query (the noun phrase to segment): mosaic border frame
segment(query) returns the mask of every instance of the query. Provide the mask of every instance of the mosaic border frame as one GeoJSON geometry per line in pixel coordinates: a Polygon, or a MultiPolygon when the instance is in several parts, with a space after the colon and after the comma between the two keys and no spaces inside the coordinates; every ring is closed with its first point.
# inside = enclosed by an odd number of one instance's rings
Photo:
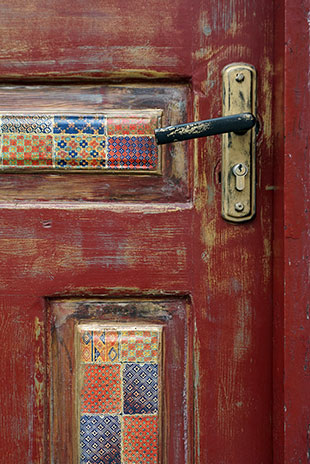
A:
{"type": "MultiPolygon", "coordinates": [[[[80,438],[81,428],[80,421],[81,417],[86,415],[104,418],[109,416],[118,418],[120,423],[120,463],[126,463],[122,446],[122,442],[128,440],[127,436],[123,434],[125,427],[125,419],[139,417],[151,418],[157,420],[157,438],[158,450],[156,464],[162,463],[163,445],[162,439],[163,401],[164,386],[163,351],[164,342],[163,337],[163,325],[158,323],[153,323],[147,324],[144,322],[115,322],[100,320],[86,321],[81,320],[75,325],[74,332],[74,339],[76,364],[75,387],[75,414],[77,427],[75,444],[77,452],[77,464],[81,464],[81,445],[80,438]],[[157,343],[158,349],[158,355],[156,360],[151,362],[151,364],[157,365],[158,371],[158,408],[156,413],[136,413],[128,414],[124,412],[124,406],[125,402],[123,380],[125,366],[133,363],[123,357],[121,342],[119,336],[118,343],[118,351],[119,349],[118,360],[116,363],[109,361],[96,363],[95,361],[83,361],[81,358],[81,346],[80,339],[82,330],[86,328],[93,331],[107,330],[116,331],[120,333],[132,331],[155,331],[159,334],[157,343]],[[105,413],[90,413],[81,410],[81,387],[82,383],[81,378],[83,366],[87,365],[92,366],[112,366],[122,364],[121,371],[121,379],[122,383],[121,387],[122,401],[121,413],[112,413],[108,415],[105,413]]],[[[145,362],[141,360],[137,362],[143,366],[145,362]]]]}
{"type": "MultiPolygon", "coordinates": [[[[119,168],[107,167],[108,161],[108,157],[106,157],[106,166],[101,168],[86,168],[88,169],[56,166],[53,158],[53,166],[44,166],[40,165],[34,166],[27,165],[21,166],[4,166],[2,157],[3,141],[3,136],[9,134],[0,132],[0,173],[25,174],[29,173],[34,174],[44,174],[49,173],[58,174],[89,174],[130,175],[140,174],[149,175],[162,175],[163,171],[163,155],[164,149],[161,145],[156,145],[158,157],[157,169],[144,169],[136,168],[132,169],[126,168],[119,168]]],[[[161,127],[163,114],[163,109],[150,109],[136,110],[119,109],[121,110],[83,111],[66,111],[54,112],[42,111],[34,112],[0,111],[0,119],[4,116],[18,117],[47,116],[52,118],[56,117],[71,116],[99,116],[104,117],[107,122],[107,119],[120,118],[126,119],[135,118],[149,118],[154,117],[157,121],[156,127],[161,127]]],[[[155,138],[153,134],[142,134],[121,135],[121,137],[134,137],[155,138]]],[[[53,153],[55,150],[55,136],[60,134],[52,133],[38,134],[44,136],[53,136],[53,153]]],[[[108,145],[108,138],[116,135],[109,132],[106,121],[106,140],[108,145]]],[[[39,135],[34,132],[33,135],[39,135]]],[[[55,158],[55,153],[52,157],[55,158]]]]}

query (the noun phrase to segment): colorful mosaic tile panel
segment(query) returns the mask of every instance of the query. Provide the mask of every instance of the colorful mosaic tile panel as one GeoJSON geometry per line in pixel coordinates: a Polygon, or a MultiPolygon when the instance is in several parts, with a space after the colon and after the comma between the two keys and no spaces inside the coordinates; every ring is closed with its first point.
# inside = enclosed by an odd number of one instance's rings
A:
{"type": "Polygon", "coordinates": [[[159,437],[158,425],[159,417],[159,389],[160,385],[159,370],[161,343],[161,326],[153,326],[148,328],[135,326],[108,326],[102,323],[82,324],[78,327],[79,336],[80,382],[79,392],[80,404],[80,464],[110,463],[115,462],[121,464],[128,463],[137,464],[158,463],[159,437]]]}
{"type": "Polygon", "coordinates": [[[87,364],[84,368],[84,373],[83,386],[81,392],[81,411],[91,413],[121,413],[121,378],[120,365],[95,365],[87,364]]]}
{"type": "Polygon", "coordinates": [[[124,414],[153,414],[158,412],[158,364],[135,364],[137,363],[129,364],[125,364],[123,375],[124,403],[124,414]]]}
{"type": "Polygon", "coordinates": [[[107,121],[108,135],[152,135],[157,126],[157,117],[145,118],[134,118],[130,117],[128,118],[124,118],[120,120],[120,118],[108,118],[107,121]]]}
{"type": "Polygon", "coordinates": [[[53,131],[53,118],[48,115],[17,116],[13,116],[1,116],[1,133],[8,134],[13,133],[36,134],[51,134],[53,131]]]}
{"type": "Polygon", "coordinates": [[[28,167],[35,170],[54,169],[67,171],[72,170],[98,170],[102,172],[115,171],[160,172],[160,152],[155,142],[154,131],[158,124],[159,115],[158,110],[154,110],[146,115],[136,116],[123,114],[110,116],[106,114],[62,115],[0,115],[0,169],[6,170],[12,168],[16,169],[28,167]],[[16,143],[18,139],[18,159],[16,156],[16,143]]]}
{"type": "Polygon", "coordinates": [[[139,463],[148,464],[154,464],[158,463],[158,417],[146,416],[134,416],[136,417],[125,416],[123,420],[122,444],[123,454],[122,464],[135,464],[139,463]]]}
{"type": "Polygon", "coordinates": [[[158,332],[152,331],[141,331],[133,330],[131,331],[122,332],[121,337],[121,357],[122,361],[129,362],[158,362],[158,332]]]}
{"type": "Polygon", "coordinates": [[[121,464],[121,427],[119,418],[116,416],[111,416],[87,415],[83,414],[80,419],[80,435],[81,451],[80,464],[121,464]]]}
{"type": "Polygon", "coordinates": [[[129,169],[133,170],[138,169],[152,170],[156,169],[158,161],[157,158],[157,149],[155,141],[153,137],[141,136],[137,137],[121,136],[110,136],[108,141],[107,166],[114,169],[129,169]]]}
{"type": "Polygon", "coordinates": [[[63,136],[56,135],[54,138],[55,162],[57,167],[65,168],[69,167],[74,168],[81,168],[79,169],[88,168],[93,169],[104,168],[106,164],[106,138],[102,136],[90,136],[86,135],[72,136],[71,135],[63,136]]]}
{"type": "Polygon", "coordinates": [[[33,166],[42,167],[52,167],[52,148],[53,144],[52,135],[44,136],[28,134],[15,134],[7,135],[5,134],[1,137],[2,141],[2,163],[4,167],[14,168],[18,167],[25,168],[33,166]]]}
{"type": "Polygon", "coordinates": [[[80,342],[81,354],[81,358],[82,362],[89,363],[89,362],[96,363],[110,363],[119,362],[119,333],[114,330],[103,330],[101,331],[82,331],[80,336],[81,338],[80,342]]]}
{"type": "Polygon", "coordinates": [[[96,116],[86,115],[79,115],[75,116],[74,115],[70,116],[54,116],[54,125],[53,132],[56,134],[78,134],[106,135],[106,120],[105,116],[101,115],[96,116]]]}

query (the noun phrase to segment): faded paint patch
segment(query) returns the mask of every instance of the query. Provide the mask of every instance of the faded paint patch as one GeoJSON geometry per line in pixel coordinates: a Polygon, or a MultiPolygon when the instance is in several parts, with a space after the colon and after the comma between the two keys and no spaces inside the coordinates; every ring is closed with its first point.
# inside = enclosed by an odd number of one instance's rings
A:
{"type": "Polygon", "coordinates": [[[43,398],[44,388],[44,365],[41,358],[43,347],[42,347],[44,336],[44,325],[42,321],[41,322],[37,316],[35,319],[35,329],[34,327],[36,341],[39,343],[36,349],[35,358],[35,372],[34,376],[35,386],[35,400],[37,408],[43,406],[44,396],[43,398]]]}
{"type": "Polygon", "coordinates": [[[43,359],[44,353],[44,342],[45,338],[44,329],[44,324],[36,315],[34,323],[34,333],[36,344],[34,362],[34,382],[35,404],[35,413],[37,430],[36,431],[36,440],[38,443],[37,450],[38,448],[38,455],[37,464],[43,464],[44,460],[44,411],[45,389],[45,367],[43,359]]]}
{"type": "Polygon", "coordinates": [[[211,35],[223,31],[228,35],[235,36],[245,22],[243,18],[246,18],[248,13],[248,2],[244,2],[241,9],[239,4],[233,0],[232,0],[221,3],[214,2],[213,6],[208,9],[208,11],[202,11],[199,20],[199,27],[204,37],[210,37],[211,35]]]}
{"type": "Polygon", "coordinates": [[[262,115],[264,134],[264,138],[266,139],[267,147],[271,149],[273,130],[272,125],[272,89],[271,84],[272,82],[273,68],[272,64],[268,58],[266,57],[263,64],[261,68],[263,71],[263,75],[260,79],[262,86],[264,98],[264,109],[262,115]]]}
{"type": "Polygon", "coordinates": [[[198,463],[200,456],[200,432],[201,434],[200,427],[200,403],[199,399],[200,395],[200,390],[199,392],[201,386],[200,381],[200,372],[199,368],[200,362],[200,343],[198,337],[197,326],[195,321],[194,332],[194,349],[193,353],[194,375],[194,416],[195,420],[194,427],[194,436],[195,450],[197,461],[198,463]]]}
{"type": "Polygon", "coordinates": [[[233,353],[235,361],[240,362],[247,354],[250,348],[252,339],[253,319],[253,314],[248,302],[244,301],[239,303],[235,320],[233,353]]]}
{"type": "Polygon", "coordinates": [[[231,280],[231,287],[233,291],[235,294],[240,292],[242,289],[242,281],[241,281],[235,277],[232,277],[231,280]]]}

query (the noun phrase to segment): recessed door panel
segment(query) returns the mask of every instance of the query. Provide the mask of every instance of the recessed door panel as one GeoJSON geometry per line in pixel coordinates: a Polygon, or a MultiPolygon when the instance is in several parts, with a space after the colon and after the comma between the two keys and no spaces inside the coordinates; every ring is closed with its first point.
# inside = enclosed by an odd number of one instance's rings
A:
{"type": "Polygon", "coordinates": [[[103,86],[26,86],[0,87],[0,201],[7,202],[19,200],[78,201],[84,200],[100,202],[113,201],[157,202],[186,201],[190,200],[187,147],[183,144],[161,148],[156,145],[153,129],[162,125],[176,124],[187,118],[187,106],[189,102],[188,85],[143,85],[103,86]]]}
{"type": "Polygon", "coordinates": [[[189,446],[192,440],[191,417],[189,402],[192,394],[191,379],[191,354],[188,344],[191,334],[188,316],[188,306],[185,300],[151,301],[118,301],[53,300],[50,305],[49,322],[47,332],[50,372],[50,418],[52,426],[50,448],[52,463],[71,462],[75,464],[103,463],[128,464],[155,464],[191,462],[191,452],[189,446]]]}

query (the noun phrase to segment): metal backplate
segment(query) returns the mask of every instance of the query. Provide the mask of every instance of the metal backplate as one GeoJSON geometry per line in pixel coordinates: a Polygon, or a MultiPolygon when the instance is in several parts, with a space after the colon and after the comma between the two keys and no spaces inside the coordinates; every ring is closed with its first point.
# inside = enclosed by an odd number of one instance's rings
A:
{"type": "MultiPolygon", "coordinates": [[[[255,213],[255,150],[256,126],[252,129],[243,134],[227,133],[222,135],[222,215],[224,219],[234,222],[241,222],[251,220],[255,213]],[[239,178],[239,170],[242,177],[242,179],[239,178]]],[[[250,65],[242,63],[235,63],[227,66],[223,70],[223,116],[231,115],[241,113],[251,113],[256,117],[256,71],[254,67],[250,65]]]]}

